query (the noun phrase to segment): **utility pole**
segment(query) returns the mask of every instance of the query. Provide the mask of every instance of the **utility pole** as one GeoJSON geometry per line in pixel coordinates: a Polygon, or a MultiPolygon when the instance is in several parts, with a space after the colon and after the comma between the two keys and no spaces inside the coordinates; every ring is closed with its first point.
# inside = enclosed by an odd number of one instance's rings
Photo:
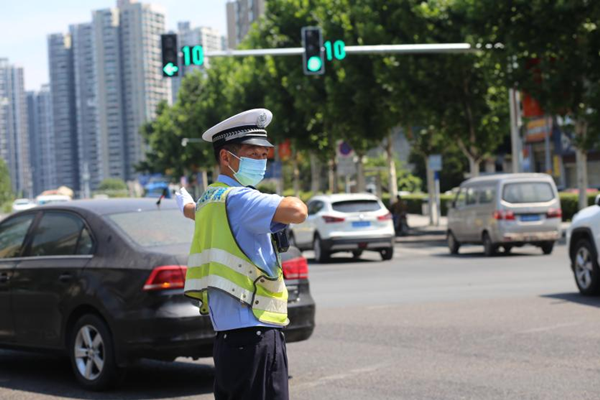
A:
{"type": "Polygon", "coordinates": [[[517,90],[511,88],[509,91],[510,115],[511,138],[512,156],[512,169],[513,173],[517,173],[522,172],[522,147],[519,129],[521,124],[519,100],[517,90]]]}

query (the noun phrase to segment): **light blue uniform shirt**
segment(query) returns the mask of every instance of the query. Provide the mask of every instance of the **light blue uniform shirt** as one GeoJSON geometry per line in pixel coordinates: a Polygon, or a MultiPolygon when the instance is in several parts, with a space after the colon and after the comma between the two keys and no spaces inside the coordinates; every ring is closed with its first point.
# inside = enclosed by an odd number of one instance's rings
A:
{"type": "MultiPolygon", "coordinates": [[[[272,220],[276,210],[283,198],[277,195],[265,194],[253,189],[245,187],[230,177],[220,174],[217,181],[235,188],[228,195],[226,204],[228,216],[233,235],[241,249],[259,268],[269,272],[269,276],[277,276],[277,256],[273,247],[270,234],[284,229],[287,225],[274,222],[272,220]]],[[[231,296],[217,289],[209,288],[208,292],[210,317],[215,331],[221,331],[258,326],[273,326],[261,322],[255,317],[250,307],[231,296]]]]}

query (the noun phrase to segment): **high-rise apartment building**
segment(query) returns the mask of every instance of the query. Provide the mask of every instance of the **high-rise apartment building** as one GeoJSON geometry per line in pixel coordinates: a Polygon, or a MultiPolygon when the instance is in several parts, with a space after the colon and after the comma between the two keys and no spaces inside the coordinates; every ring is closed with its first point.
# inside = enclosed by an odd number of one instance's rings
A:
{"type": "Polygon", "coordinates": [[[94,47],[94,38],[93,25],[89,23],[71,25],[70,34],[72,39],[73,59],[73,67],[75,83],[75,102],[79,180],[79,186],[82,192],[80,197],[87,198],[91,197],[91,190],[97,188],[103,177],[101,165],[103,156],[100,144],[100,133],[98,121],[97,92],[97,72],[94,47]]]}
{"type": "Polygon", "coordinates": [[[92,15],[93,23],[95,60],[97,85],[96,90],[98,117],[99,143],[99,152],[102,156],[100,166],[103,178],[116,178],[125,179],[125,137],[124,114],[124,99],[122,85],[119,13],[118,9],[95,10],[92,15]]]}
{"type": "Polygon", "coordinates": [[[157,105],[162,101],[171,101],[171,89],[169,81],[163,78],[161,68],[162,64],[161,53],[161,36],[165,31],[165,11],[157,5],[138,3],[129,0],[119,0],[121,55],[122,87],[124,110],[126,162],[125,171],[127,179],[132,179],[137,175],[135,169],[136,164],[145,159],[147,148],[139,131],[141,126],[146,122],[155,118],[157,105]]]}
{"type": "Polygon", "coordinates": [[[253,22],[257,21],[261,15],[265,14],[265,0],[233,0],[226,3],[228,38],[228,47],[231,49],[235,49],[246,36],[253,22]]]}
{"type": "Polygon", "coordinates": [[[49,36],[50,75],[54,112],[54,133],[56,140],[57,180],[59,185],[66,185],[78,191],[80,196],[88,197],[104,178],[136,179],[135,165],[144,159],[147,150],[139,131],[144,123],[155,118],[156,108],[159,102],[172,100],[169,80],[162,78],[160,36],[165,30],[165,13],[160,7],[149,4],[138,3],[133,0],[117,0],[117,8],[92,11],[92,22],[69,26],[69,35],[57,34],[49,36]],[[72,167],[68,171],[67,163],[72,167]]]}
{"type": "Polygon", "coordinates": [[[57,188],[55,158],[52,103],[49,85],[43,85],[39,92],[27,92],[28,125],[29,131],[30,155],[33,190],[32,196],[37,196],[43,191],[57,188]]]}
{"type": "Polygon", "coordinates": [[[61,186],[67,186],[76,192],[80,190],[77,123],[76,114],[75,79],[73,56],[72,35],[59,33],[48,35],[48,46],[50,81],[52,100],[55,147],[56,176],[57,184],[61,186]]]}
{"type": "MultiPolygon", "coordinates": [[[[191,28],[189,22],[178,22],[178,47],[188,46],[192,47],[198,45],[202,46],[205,53],[209,52],[226,50],[226,38],[220,34],[218,30],[210,27],[201,27],[191,28]]],[[[179,76],[171,78],[172,92],[172,103],[176,102],[177,96],[183,77],[188,74],[210,67],[210,60],[205,57],[203,66],[199,66],[192,64],[186,67],[181,61],[179,76]]]]}
{"type": "Polygon", "coordinates": [[[29,156],[28,121],[26,95],[24,87],[24,74],[22,68],[10,64],[8,59],[0,57],[0,156],[7,164],[9,171],[13,189],[17,195],[27,197],[32,196],[32,187],[29,156]]]}

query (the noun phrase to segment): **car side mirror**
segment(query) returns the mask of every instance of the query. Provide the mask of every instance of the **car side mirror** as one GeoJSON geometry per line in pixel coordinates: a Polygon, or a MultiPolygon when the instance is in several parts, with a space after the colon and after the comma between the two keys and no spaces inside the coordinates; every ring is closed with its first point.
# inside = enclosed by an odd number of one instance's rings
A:
{"type": "Polygon", "coordinates": [[[598,195],[597,195],[595,199],[595,203],[596,205],[600,206],[600,194],[598,195]]]}

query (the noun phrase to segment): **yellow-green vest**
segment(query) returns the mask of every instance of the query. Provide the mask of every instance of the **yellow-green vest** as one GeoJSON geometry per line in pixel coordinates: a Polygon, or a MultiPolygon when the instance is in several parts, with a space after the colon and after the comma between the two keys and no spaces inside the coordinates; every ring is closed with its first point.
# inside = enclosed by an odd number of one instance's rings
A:
{"type": "Polygon", "coordinates": [[[208,287],[220,290],[234,297],[251,308],[256,318],[263,323],[285,326],[289,324],[287,316],[287,302],[288,296],[278,255],[277,276],[273,277],[256,265],[241,249],[237,243],[231,229],[226,207],[226,199],[232,188],[222,183],[214,183],[208,187],[196,204],[195,231],[189,257],[184,290],[186,296],[200,301],[200,313],[206,316],[209,312],[207,291],[208,287]]]}

